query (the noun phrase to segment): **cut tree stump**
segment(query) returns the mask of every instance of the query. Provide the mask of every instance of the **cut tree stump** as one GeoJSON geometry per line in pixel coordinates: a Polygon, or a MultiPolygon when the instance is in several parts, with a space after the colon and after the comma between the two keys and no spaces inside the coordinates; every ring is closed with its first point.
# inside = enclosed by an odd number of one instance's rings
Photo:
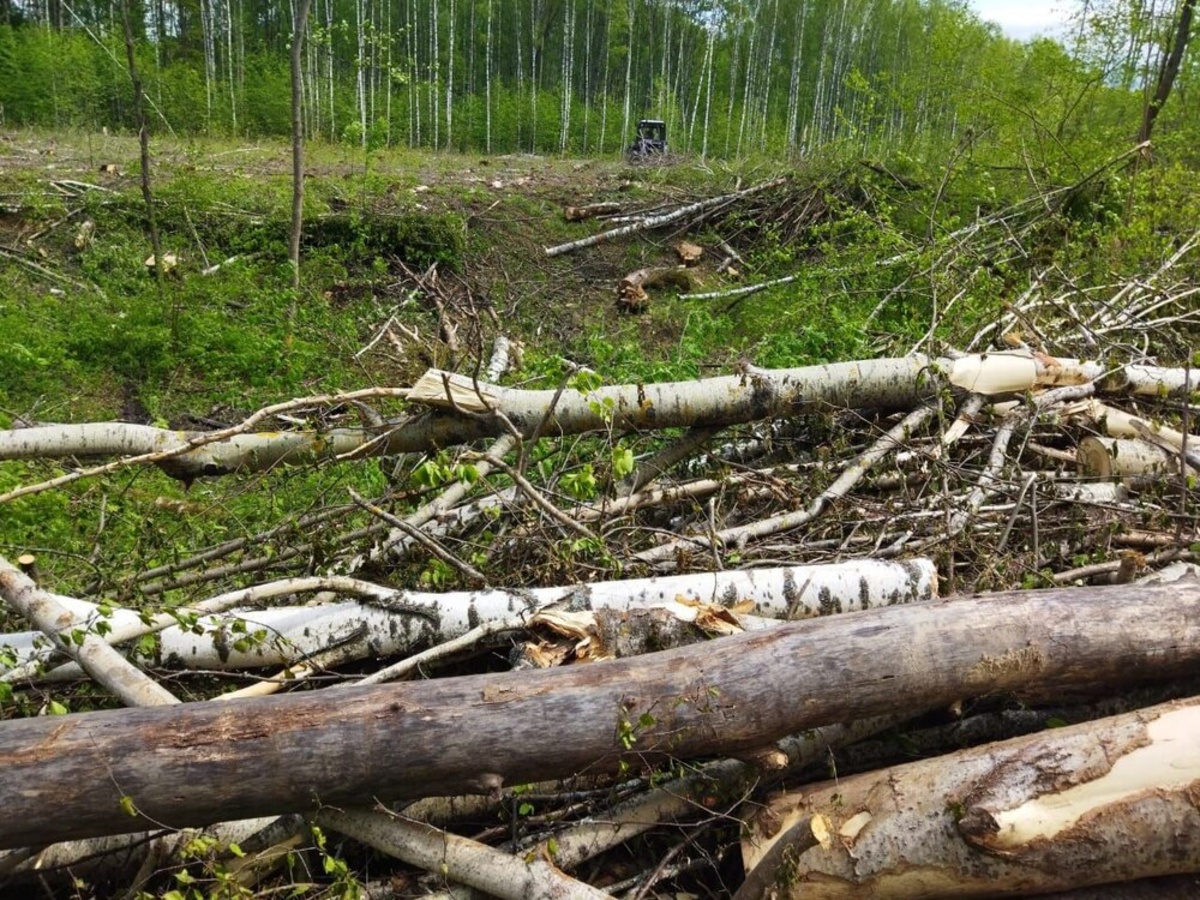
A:
{"type": "Polygon", "coordinates": [[[624,312],[637,313],[645,311],[649,304],[649,297],[645,289],[666,286],[673,286],[684,292],[692,290],[693,282],[691,274],[682,267],[642,268],[627,275],[618,282],[618,305],[624,312]]]}

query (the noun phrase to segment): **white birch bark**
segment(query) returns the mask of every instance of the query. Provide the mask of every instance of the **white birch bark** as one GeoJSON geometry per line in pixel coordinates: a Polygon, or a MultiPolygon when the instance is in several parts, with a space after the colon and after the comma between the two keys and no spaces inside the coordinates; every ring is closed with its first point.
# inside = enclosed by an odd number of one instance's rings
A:
{"type": "Polygon", "coordinates": [[[627,0],[627,6],[628,28],[626,44],[626,64],[622,130],[621,134],[622,140],[628,139],[630,135],[632,87],[632,66],[635,44],[634,29],[636,13],[636,0],[627,0]]]}
{"type": "Polygon", "coordinates": [[[487,0],[487,12],[485,58],[485,150],[490,155],[492,151],[492,88],[493,66],[493,0],[487,0]]]}
{"type": "Polygon", "coordinates": [[[157,706],[179,703],[176,698],[130,663],[101,637],[94,633],[74,634],[79,621],[58,599],[37,587],[34,582],[0,556],[0,598],[39,628],[38,632],[27,633],[30,645],[41,644],[44,638],[48,638],[55,650],[72,658],[83,671],[129,706],[157,706]]]}
{"type": "Polygon", "coordinates": [[[753,376],[726,376],[698,381],[604,387],[587,393],[566,389],[554,404],[557,390],[531,391],[473,382],[465,376],[429,371],[408,394],[408,398],[440,409],[398,424],[382,436],[369,429],[334,429],[323,432],[270,432],[232,435],[224,440],[195,446],[204,436],[127,423],[46,426],[0,432],[0,460],[138,454],[162,454],[139,461],[159,463],[169,474],[182,478],[266,469],[281,463],[306,463],[359,452],[384,455],[443,447],[509,433],[510,424],[524,436],[579,433],[613,429],[618,431],[743,422],[823,408],[910,407],[932,391],[932,363],[927,357],[915,357],[847,363],[783,370],[762,370],[753,376]],[[455,410],[504,412],[504,418],[459,415],[455,410]]]}
{"type": "MultiPolygon", "coordinates": [[[[921,356],[840,363],[792,369],[770,370],[691,381],[603,387],[591,392],[517,389],[472,380],[466,376],[430,370],[408,391],[365,392],[399,394],[435,409],[395,424],[383,435],[372,429],[244,433],[246,424],[263,420],[261,412],[226,433],[188,433],[129,423],[55,425],[0,431],[0,461],[42,458],[136,456],[127,462],[158,463],[167,473],[182,479],[240,471],[260,471],[279,464],[306,464],[337,457],[417,452],[501,436],[514,428],[523,436],[737,424],[778,416],[797,415],[823,408],[911,408],[935,393],[943,373],[952,386],[987,395],[1014,393],[1066,384],[1084,384],[1099,374],[1093,364],[1018,353],[973,354],[950,362],[921,356]],[[459,414],[473,414],[499,412],[504,416],[459,414]]],[[[1071,411],[1106,423],[1112,437],[1142,437],[1138,427],[1182,447],[1183,434],[1135,418],[1091,400],[1071,411]]],[[[1182,393],[1172,370],[1147,376],[1143,371],[1124,381],[1140,394],[1157,384],[1162,393],[1182,393]]],[[[20,488],[0,497],[1,502],[30,491],[20,488]]],[[[83,476],[76,473],[55,481],[54,485],[83,476]]]]}
{"type": "MultiPolygon", "coordinates": [[[[333,646],[357,641],[363,655],[397,655],[420,643],[435,642],[459,636],[479,624],[559,604],[575,609],[633,610],[683,601],[727,606],[752,600],[754,617],[793,619],[931,599],[937,596],[936,567],[926,558],[900,562],[865,560],[837,564],[709,573],[521,590],[490,589],[468,592],[434,593],[399,591],[355,579],[338,577],[291,579],[224,594],[193,607],[153,617],[148,626],[134,610],[116,609],[104,617],[96,605],[83,600],[58,598],[69,610],[73,627],[93,627],[103,619],[111,629],[100,642],[126,642],[146,633],[160,631],[160,645],[150,662],[191,669],[237,669],[288,665],[333,646]],[[244,605],[282,595],[327,590],[365,598],[312,606],[248,609],[244,605]],[[198,611],[203,635],[177,625],[178,616],[198,611]],[[234,646],[239,637],[262,630],[265,637],[240,651],[234,646]]],[[[19,668],[2,676],[5,681],[32,677],[30,663],[50,661],[51,653],[38,642],[40,631],[0,635],[0,645],[13,649],[19,668]]],[[[80,670],[68,665],[53,670],[54,679],[80,678],[80,670]]]]}
{"type": "Polygon", "coordinates": [[[1200,697],[1094,722],[1062,728],[879,772],[866,773],[778,796],[758,818],[753,834],[743,842],[743,855],[749,872],[791,826],[810,816],[827,829],[824,844],[795,856],[773,882],[779,897],[806,898],[1021,896],[1160,875],[1194,872],[1200,864],[1200,809],[1194,797],[1200,779],[1200,697]]]}

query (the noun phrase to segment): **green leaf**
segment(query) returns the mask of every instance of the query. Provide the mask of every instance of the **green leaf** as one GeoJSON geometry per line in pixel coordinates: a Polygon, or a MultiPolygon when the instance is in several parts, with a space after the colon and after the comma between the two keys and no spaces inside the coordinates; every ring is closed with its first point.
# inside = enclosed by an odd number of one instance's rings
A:
{"type": "Polygon", "coordinates": [[[618,447],[613,449],[612,454],[612,467],[613,473],[616,478],[623,478],[631,474],[634,469],[634,453],[628,448],[618,447]]]}
{"type": "Polygon", "coordinates": [[[66,715],[69,711],[65,705],[55,700],[51,700],[46,707],[48,715],[66,715]]]}
{"type": "Polygon", "coordinates": [[[581,369],[568,382],[569,386],[575,390],[585,394],[593,391],[602,386],[603,382],[602,377],[598,373],[588,369],[581,369]]]}

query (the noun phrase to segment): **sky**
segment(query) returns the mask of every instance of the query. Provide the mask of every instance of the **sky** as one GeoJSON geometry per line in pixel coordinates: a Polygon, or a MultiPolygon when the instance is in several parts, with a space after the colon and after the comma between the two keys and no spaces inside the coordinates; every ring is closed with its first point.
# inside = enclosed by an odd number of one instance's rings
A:
{"type": "Polygon", "coordinates": [[[1010,37],[1020,40],[1026,40],[1037,35],[1054,36],[1057,30],[1061,28],[1074,4],[1066,0],[970,0],[970,4],[982,19],[994,22],[1010,37]]]}

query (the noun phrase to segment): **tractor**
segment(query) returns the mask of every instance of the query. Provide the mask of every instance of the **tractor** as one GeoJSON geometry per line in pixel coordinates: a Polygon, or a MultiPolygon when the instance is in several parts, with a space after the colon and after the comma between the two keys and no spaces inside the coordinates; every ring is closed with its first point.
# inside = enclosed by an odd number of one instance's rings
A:
{"type": "Polygon", "coordinates": [[[640,158],[657,155],[666,155],[668,151],[666,136],[666,123],[661,120],[646,119],[638,122],[635,139],[628,149],[628,156],[636,158],[640,158]]]}

